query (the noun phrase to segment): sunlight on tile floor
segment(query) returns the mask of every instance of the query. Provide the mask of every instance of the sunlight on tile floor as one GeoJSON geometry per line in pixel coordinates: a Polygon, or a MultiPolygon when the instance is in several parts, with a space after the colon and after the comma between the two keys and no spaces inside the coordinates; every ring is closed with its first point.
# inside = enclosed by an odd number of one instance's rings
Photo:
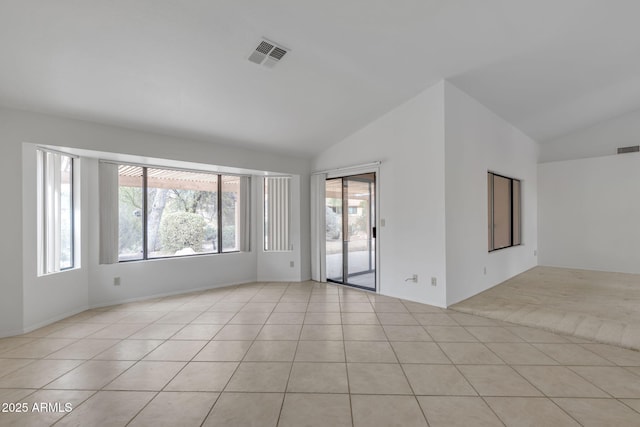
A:
{"type": "Polygon", "coordinates": [[[0,425],[219,426],[471,426],[532,425],[563,426],[640,425],[640,353],[526,327],[336,286],[310,282],[302,283],[256,283],[90,310],[22,336],[0,339],[0,425]],[[43,403],[50,404],[44,412],[34,412],[43,403]],[[14,412],[26,406],[27,413],[14,412]]]}

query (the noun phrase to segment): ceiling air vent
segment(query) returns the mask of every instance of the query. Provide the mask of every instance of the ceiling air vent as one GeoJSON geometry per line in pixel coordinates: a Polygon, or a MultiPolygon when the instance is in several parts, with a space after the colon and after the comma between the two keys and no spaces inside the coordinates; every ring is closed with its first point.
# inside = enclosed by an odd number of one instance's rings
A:
{"type": "Polygon", "coordinates": [[[273,68],[287,53],[289,50],[269,40],[263,39],[249,57],[249,61],[269,68],[273,68]]]}
{"type": "Polygon", "coordinates": [[[640,146],[638,145],[635,146],[623,147],[618,148],[617,150],[617,154],[623,154],[628,153],[639,152],[640,150],[640,146]]]}

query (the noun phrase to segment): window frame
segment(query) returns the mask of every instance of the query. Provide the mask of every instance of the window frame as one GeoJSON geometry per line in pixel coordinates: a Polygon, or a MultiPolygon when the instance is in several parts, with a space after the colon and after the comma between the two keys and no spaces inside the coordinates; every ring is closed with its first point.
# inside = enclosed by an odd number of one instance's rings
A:
{"type": "Polygon", "coordinates": [[[509,248],[523,245],[522,240],[522,180],[503,175],[489,170],[487,173],[488,231],[488,252],[490,253],[509,248]],[[495,247],[495,176],[509,181],[509,206],[508,217],[510,222],[509,237],[509,244],[505,246],[495,247]],[[517,201],[517,210],[515,207],[516,201],[514,196],[516,192],[514,183],[518,182],[517,201]],[[513,214],[517,211],[518,215],[513,214]]]}
{"type": "Polygon", "coordinates": [[[42,147],[36,147],[36,162],[37,232],[37,276],[43,276],[78,269],[80,264],[78,259],[79,233],[78,210],[80,205],[79,196],[79,170],[78,156],[42,147]],[[62,163],[62,157],[68,158],[70,167],[69,176],[69,221],[69,266],[61,267],[61,255],[63,250],[62,225],[62,207],[61,203],[62,183],[61,170],[56,170],[62,163]],[[51,162],[46,159],[50,155],[55,157],[51,162]],[[53,202],[54,208],[58,212],[50,212],[53,202]],[[54,164],[54,171],[50,171],[50,164],[54,164]],[[50,200],[53,194],[54,200],[50,200]],[[52,185],[55,189],[51,190],[52,185]]]}
{"type": "MultiPolygon", "coordinates": [[[[222,188],[223,184],[222,179],[223,176],[241,177],[248,177],[248,175],[228,173],[222,173],[203,170],[152,165],[147,165],[125,162],[112,162],[119,166],[123,165],[139,167],[142,168],[142,235],[143,239],[142,246],[142,258],[120,260],[120,253],[118,253],[118,263],[125,263],[168,259],[238,253],[243,252],[239,249],[231,251],[225,251],[223,247],[222,210],[222,188]],[[185,172],[214,175],[217,177],[216,189],[217,195],[217,247],[216,251],[198,253],[181,255],[170,255],[149,257],[148,243],[148,169],[158,169],[170,171],[185,172]]],[[[236,233],[242,228],[236,223],[236,233]]]]}

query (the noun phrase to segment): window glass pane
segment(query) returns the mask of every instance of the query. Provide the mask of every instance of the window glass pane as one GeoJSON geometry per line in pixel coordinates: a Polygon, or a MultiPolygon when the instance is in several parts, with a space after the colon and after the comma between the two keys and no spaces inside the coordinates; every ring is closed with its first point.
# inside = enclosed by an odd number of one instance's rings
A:
{"type": "Polygon", "coordinates": [[[73,161],[71,157],[60,155],[60,186],[59,190],[60,216],[60,262],[59,269],[66,269],[73,268],[73,261],[74,256],[73,251],[73,161]]]}
{"type": "Polygon", "coordinates": [[[517,245],[521,244],[521,184],[519,180],[512,180],[513,186],[513,245],[517,245]]]}
{"type": "Polygon", "coordinates": [[[240,177],[236,176],[228,176],[222,175],[222,198],[221,202],[222,206],[222,252],[231,252],[239,250],[239,221],[240,177]]]}
{"type": "Polygon", "coordinates": [[[147,168],[147,230],[148,258],[179,256],[217,252],[217,175],[207,173],[147,168]]]}
{"type": "Polygon", "coordinates": [[[119,261],[135,260],[143,259],[143,168],[138,166],[120,165],[118,169],[119,173],[118,179],[119,184],[119,261]]]}
{"type": "Polygon", "coordinates": [[[494,175],[493,198],[493,227],[494,249],[497,249],[511,246],[511,180],[500,176],[494,175]]]}

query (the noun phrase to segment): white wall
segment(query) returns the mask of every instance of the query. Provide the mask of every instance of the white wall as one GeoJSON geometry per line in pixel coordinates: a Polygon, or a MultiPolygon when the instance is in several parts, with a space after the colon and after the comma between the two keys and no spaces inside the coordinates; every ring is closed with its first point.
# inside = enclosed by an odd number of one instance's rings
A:
{"type": "Polygon", "coordinates": [[[640,170],[640,153],[545,163],[538,166],[539,200],[539,235],[540,261],[541,265],[631,273],[640,273],[640,170]]]}
{"type": "Polygon", "coordinates": [[[604,121],[595,125],[559,138],[545,142],[540,144],[540,162],[544,162],[606,156],[616,154],[618,147],[634,146],[640,144],[640,110],[604,121]]]}
{"type": "Polygon", "coordinates": [[[378,194],[380,208],[377,219],[385,219],[386,227],[378,227],[378,243],[380,262],[380,293],[439,306],[446,306],[445,288],[447,279],[445,265],[444,173],[444,85],[440,83],[398,107],[322,153],[314,159],[313,169],[317,171],[381,161],[378,194]],[[413,274],[419,274],[419,283],[404,282],[413,274]],[[439,283],[437,287],[430,286],[430,277],[436,277],[439,283]]]}
{"type": "MultiPolygon", "coordinates": [[[[5,184],[3,207],[0,211],[0,254],[2,261],[0,289],[0,336],[12,335],[93,305],[101,305],[153,295],[173,293],[199,288],[256,280],[257,274],[256,251],[246,254],[228,254],[101,266],[97,265],[97,169],[87,160],[85,185],[89,186],[85,227],[81,233],[89,240],[83,245],[84,257],[80,269],[39,278],[35,277],[35,238],[33,232],[35,225],[34,193],[35,181],[30,178],[35,172],[35,163],[27,156],[23,156],[23,143],[58,146],[109,153],[121,153],[129,156],[150,157],[225,166],[246,169],[306,176],[309,171],[309,161],[280,155],[235,148],[225,145],[182,139],[167,136],[7,109],[0,109],[0,178],[5,184]],[[120,276],[123,284],[118,288],[113,286],[113,276],[120,276]],[[22,182],[23,176],[27,178],[22,186],[6,184],[22,182]]],[[[309,258],[307,228],[301,228],[299,259],[309,258]]],[[[308,277],[311,272],[300,270],[299,277],[308,277]]],[[[308,207],[302,205],[300,215],[308,214],[308,207]]],[[[308,264],[300,262],[297,268],[308,268],[308,264]]]]}
{"type": "Polygon", "coordinates": [[[447,82],[444,91],[445,114],[446,202],[446,236],[447,304],[451,305],[489,288],[538,264],[534,252],[537,248],[537,173],[536,164],[538,153],[537,143],[459,89],[447,82]],[[522,180],[522,245],[488,253],[487,231],[488,217],[487,194],[487,170],[522,180]]]}

